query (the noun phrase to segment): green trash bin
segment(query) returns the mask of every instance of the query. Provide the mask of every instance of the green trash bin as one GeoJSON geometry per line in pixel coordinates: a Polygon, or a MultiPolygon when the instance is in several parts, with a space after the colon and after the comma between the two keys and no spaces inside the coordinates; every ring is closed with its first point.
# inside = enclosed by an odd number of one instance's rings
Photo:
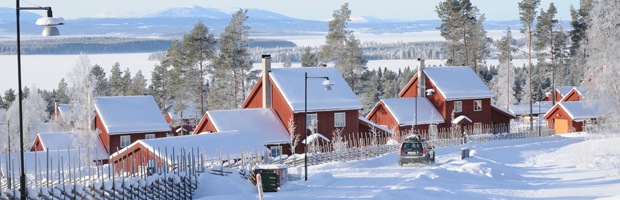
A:
{"type": "Polygon", "coordinates": [[[273,171],[262,171],[261,173],[260,171],[262,181],[263,191],[264,192],[277,192],[277,176],[275,172],[273,171]]]}

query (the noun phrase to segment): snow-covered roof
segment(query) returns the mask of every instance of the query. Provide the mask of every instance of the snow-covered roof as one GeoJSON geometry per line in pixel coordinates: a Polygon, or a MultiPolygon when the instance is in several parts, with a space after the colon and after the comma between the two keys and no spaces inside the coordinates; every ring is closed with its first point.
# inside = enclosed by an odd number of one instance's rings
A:
{"type": "Polygon", "coordinates": [[[414,116],[416,113],[416,99],[417,99],[417,107],[418,111],[417,124],[423,124],[444,123],[444,119],[442,115],[438,112],[434,106],[428,99],[423,97],[417,98],[396,98],[382,99],[381,100],[391,114],[395,119],[400,126],[409,125],[414,125],[414,116]]]}
{"type": "Polygon", "coordinates": [[[213,125],[218,132],[236,130],[248,135],[257,141],[265,145],[272,144],[290,143],[290,135],[275,111],[273,109],[259,108],[253,109],[222,110],[214,111],[208,111],[207,114],[213,125]]]}
{"type": "Polygon", "coordinates": [[[332,67],[304,67],[300,68],[280,68],[272,69],[270,76],[274,83],[277,87],[294,113],[304,112],[304,96],[305,72],[307,72],[309,77],[329,77],[329,80],[333,82],[332,90],[324,90],[325,86],[321,83],[326,80],[322,78],[307,78],[307,84],[308,88],[307,93],[307,104],[308,112],[345,110],[359,110],[363,109],[363,105],[354,93],[336,68],[332,67]]]}
{"type": "MultiPolygon", "coordinates": [[[[330,140],[326,137],[323,135],[319,133],[316,133],[308,135],[307,139],[310,144],[311,144],[316,141],[316,140],[320,138],[326,141],[326,142],[330,142],[330,140]]],[[[305,139],[301,141],[302,144],[306,144],[306,139],[305,139]]]]}
{"type": "Polygon", "coordinates": [[[382,131],[386,132],[390,134],[395,135],[395,133],[391,130],[383,126],[377,124],[369,120],[362,116],[358,116],[359,120],[360,120],[382,131]]]}
{"type": "MultiPolygon", "coordinates": [[[[599,102],[592,105],[588,105],[585,101],[576,101],[562,102],[558,102],[556,106],[561,106],[564,111],[569,115],[572,120],[577,121],[582,121],[587,119],[607,116],[606,110],[611,109],[618,109],[616,100],[608,102],[599,102]],[[600,109],[604,107],[606,109],[600,109]]],[[[550,111],[545,114],[545,118],[547,118],[550,111]]]]}
{"type": "Polygon", "coordinates": [[[68,104],[58,104],[58,109],[60,113],[59,114],[63,115],[67,113],[70,105],[68,104]]]}
{"type": "MultiPolygon", "coordinates": [[[[543,114],[549,111],[553,106],[551,101],[542,101],[540,102],[535,103],[537,104],[532,104],[532,114],[543,114]]],[[[512,105],[509,107],[509,111],[515,115],[529,115],[530,111],[530,107],[529,104],[520,104],[518,105],[512,105]]]]}
{"type": "MultiPolygon", "coordinates": [[[[65,150],[68,148],[71,150],[77,150],[78,148],[74,146],[74,141],[78,139],[77,133],[67,132],[52,132],[48,133],[40,133],[36,136],[38,137],[44,150],[50,149],[48,150],[65,150]]],[[[95,151],[91,152],[91,156],[94,158],[106,159],[108,158],[108,154],[100,137],[97,137],[96,143],[91,145],[95,145],[95,151]]]]}
{"type": "Polygon", "coordinates": [[[574,86],[558,86],[557,88],[556,86],[556,91],[562,95],[562,97],[564,97],[570,93],[570,91],[574,88],[576,87],[574,86]],[[561,89],[561,94],[560,92],[561,89]]]}
{"type": "Polygon", "coordinates": [[[494,94],[482,81],[474,72],[470,67],[462,67],[432,67],[424,68],[424,72],[443,96],[447,100],[472,99],[493,98],[494,94]]]}
{"type": "Polygon", "coordinates": [[[452,124],[457,124],[461,122],[462,120],[466,120],[470,122],[470,123],[473,121],[464,115],[462,115],[457,117],[453,120],[452,119],[452,124]]]}
{"type": "Polygon", "coordinates": [[[170,127],[163,115],[161,113],[153,97],[151,96],[120,96],[118,97],[98,97],[95,106],[98,114],[103,122],[103,124],[107,130],[108,134],[112,135],[119,134],[144,133],[155,132],[167,132],[171,131],[170,127]]]}
{"type": "Polygon", "coordinates": [[[252,150],[267,151],[268,149],[262,144],[253,139],[246,134],[235,130],[236,131],[225,131],[214,133],[193,135],[170,137],[145,140],[139,140],[111,155],[111,157],[121,154],[139,144],[160,157],[166,160],[165,151],[166,147],[170,155],[173,149],[177,151],[184,148],[189,152],[193,147],[195,152],[199,151],[203,152],[206,157],[218,157],[220,152],[233,158],[237,158],[241,156],[241,148],[245,150],[252,150]]]}
{"type": "Polygon", "coordinates": [[[516,116],[512,113],[505,110],[492,103],[491,102],[491,106],[496,109],[504,113],[513,117],[514,118],[516,118],[516,116]]]}

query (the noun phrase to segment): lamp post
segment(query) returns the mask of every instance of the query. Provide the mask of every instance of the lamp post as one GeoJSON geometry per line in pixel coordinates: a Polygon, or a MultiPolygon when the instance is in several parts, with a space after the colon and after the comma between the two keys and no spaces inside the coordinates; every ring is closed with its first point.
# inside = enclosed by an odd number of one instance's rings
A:
{"type": "Polygon", "coordinates": [[[305,145],[304,148],[305,171],[305,180],[306,182],[308,178],[307,174],[307,160],[308,162],[307,156],[308,146],[307,129],[307,79],[312,78],[327,79],[321,84],[325,86],[325,90],[331,90],[331,86],[335,85],[334,84],[333,82],[329,81],[329,77],[308,77],[308,73],[306,71],[305,73],[305,91],[304,95],[305,101],[304,99],[305,104],[305,108],[304,115],[305,113],[304,120],[304,131],[305,135],[304,140],[305,145]]]}
{"type": "Polygon", "coordinates": [[[41,34],[44,36],[54,36],[61,35],[56,27],[58,25],[64,25],[64,19],[61,17],[53,17],[52,11],[51,7],[20,7],[20,0],[16,0],[16,20],[17,42],[17,54],[18,76],[18,94],[19,116],[20,144],[20,160],[21,164],[20,177],[20,198],[25,199],[28,197],[26,187],[26,182],[24,160],[23,128],[22,96],[21,71],[21,58],[20,35],[20,10],[47,10],[47,17],[41,18],[36,21],[36,25],[46,26],[41,34]]]}

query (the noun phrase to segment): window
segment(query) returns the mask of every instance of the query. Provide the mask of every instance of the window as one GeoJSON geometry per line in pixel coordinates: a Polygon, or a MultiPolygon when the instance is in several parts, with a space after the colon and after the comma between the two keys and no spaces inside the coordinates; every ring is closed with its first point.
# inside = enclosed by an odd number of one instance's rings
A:
{"type": "Polygon", "coordinates": [[[155,134],[146,134],[145,137],[145,139],[148,139],[146,140],[151,139],[155,139],[155,134]]]}
{"type": "Polygon", "coordinates": [[[435,124],[430,124],[429,127],[429,134],[430,138],[437,138],[438,136],[438,132],[437,125],[435,124]]]}
{"type": "Polygon", "coordinates": [[[474,124],[474,131],[473,129],[474,134],[481,134],[482,132],[482,123],[478,122],[477,122],[475,123],[474,124]]]}
{"type": "Polygon", "coordinates": [[[317,114],[316,113],[314,114],[308,114],[307,117],[307,122],[306,127],[311,126],[315,128],[319,126],[318,125],[317,114]]]}
{"type": "Polygon", "coordinates": [[[341,112],[339,113],[335,113],[334,116],[334,123],[336,128],[343,127],[347,126],[346,125],[346,117],[345,112],[341,112]]]}
{"type": "Polygon", "coordinates": [[[280,146],[272,146],[271,149],[271,156],[273,157],[277,157],[281,155],[282,153],[282,147],[280,146]]]}
{"type": "Polygon", "coordinates": [[[482,111],[482,104],[481,100],[474,100],[474,111],[482,111]]]}
{"type": "Polygon", "coordinates": [[[462,112],[462,101],[454,101],[454,112],[457,113],[462,112]]]}
{"type": "Polygon", "coordinates": [[[131,140],[129,135],[125,136],[122,136],[120,137],[121,141],[121,148],[123,148],[130,145],[131,144],[131,140]]]}

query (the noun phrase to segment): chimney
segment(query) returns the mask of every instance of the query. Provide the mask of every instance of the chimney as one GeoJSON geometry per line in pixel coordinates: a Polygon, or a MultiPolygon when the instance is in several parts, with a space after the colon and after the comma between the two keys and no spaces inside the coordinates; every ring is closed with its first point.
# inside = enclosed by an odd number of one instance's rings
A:
{"type": "Polygon", "coordinates": [[[269,73],[271,70],[271,56],[269,55],[262,55],[262,86],[263,104],[263,108],[272,108],[272,89],[269,77],[269,73]]]}
{"type": "Polygon", "coordinates": [[[425,85],[425,78],[423,73],[424,67],[424,58],[418,58],[418,93],[417,97],[425,97],[426,88],[425,85]]]}

